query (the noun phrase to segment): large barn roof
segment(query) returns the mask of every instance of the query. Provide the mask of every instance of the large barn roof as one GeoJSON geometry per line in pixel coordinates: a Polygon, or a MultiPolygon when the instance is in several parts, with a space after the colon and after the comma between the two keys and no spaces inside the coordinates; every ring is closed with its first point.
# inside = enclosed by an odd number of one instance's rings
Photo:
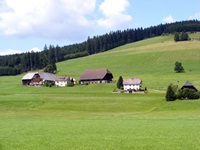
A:
{"type": "Polygon", "coordinates": [[[80,80],[93,80],[102,79],[108,74],[110,74],[112,77],[113,79],[113,76],[111,72],[107,69],[105,68],[101,68],[103,69],[93,69],[87,70],[83,73],[80,75],[80,80]]]}
{"type": "Polygon", "coordinates": [[[28,73],[22,77],[22,80],[30,80],[34,77],[35,73],[28,73]]]}
{"type": "Polygon", "coordinates": [[[35,72],[33,73],[27,73],[27,74],[23,76],[22,80],[29,80],[33,79],[36,74],[38,74],[40,77],[41,78],[44,80],[53,81],[57,80],[56,79],[55,75],[51,74],[52,73],[42,72],[35,72]]]}
{"type": "Polygon", "coordinates": [[[38,73],[43,80],[54,81],[56,80],[56,76],[54,74],[45,72],[40,72],[38,73]]]}

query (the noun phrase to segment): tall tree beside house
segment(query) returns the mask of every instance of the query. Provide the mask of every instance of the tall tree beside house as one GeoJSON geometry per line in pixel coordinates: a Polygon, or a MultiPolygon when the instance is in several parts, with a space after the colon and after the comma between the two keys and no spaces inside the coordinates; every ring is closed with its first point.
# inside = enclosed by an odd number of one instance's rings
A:
{"type": "Polygon", "coordinates": [[[48,56],[48,64],[45,68],[44,71],[47,72],[52,73],[56,73],[57,69],[56,64],[55,54],[55,50],[54,46],[50,45],[49,48],[48,53],[49,51],[48,56]]]}
{"type": "Polygon", "coordinates": [[[123,80],[122,76],[120,76],[117,83],[117,87],[118,89],[122,89],[123,87],[123,80]]]}
{"type": "Polygon", "coordinates": [[[173,88],[173,86],[171,83],[168,87],[165,98],[166,98],[166,101],[172,101],[176,100],[176,96],[175,92],[173,88]]]}

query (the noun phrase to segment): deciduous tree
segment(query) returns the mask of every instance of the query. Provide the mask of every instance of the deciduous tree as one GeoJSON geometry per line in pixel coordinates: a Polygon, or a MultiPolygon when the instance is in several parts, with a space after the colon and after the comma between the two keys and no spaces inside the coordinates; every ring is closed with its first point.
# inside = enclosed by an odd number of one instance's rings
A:
{"type": "Polygon", "coordinates": [[[175,64],[174,71],[176,71],[178,73],[184,72],[184,69],[181,63],[182,62],[176,62],[175,64]]]}

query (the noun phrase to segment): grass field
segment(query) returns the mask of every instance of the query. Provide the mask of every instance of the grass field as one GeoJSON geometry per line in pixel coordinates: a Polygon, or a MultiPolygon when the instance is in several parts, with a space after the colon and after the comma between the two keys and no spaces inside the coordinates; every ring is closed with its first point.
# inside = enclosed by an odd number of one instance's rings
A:
{"type": "MultiPolygon", "coordinates": [[[[148,94],[111,94],[112,90],[116,88],[116,83],[83,86],[79,85],[72,87],[57,88],[35,87],[23,87],[21,84],[21,79],[23,75],[7,77],[0,77],[0,150],[67,150],[87,149],[109,150],[113,149],[118,150],[125,149],[150,150],[155,149],[172,150],[195,150],[199,149],[200,133],[200,100],[178,100],[174,102],[165,102],[165,95],[166,89],[170,82],[181,86],[188,80],[194,84],[196,88],[200,89],[200,41],[193,41],[177,43],[173,43],[173,36],[162,36],[135,43],[128,44],[111,51],[90,56],[58,63],[57,66],[59,71],[58,75],[69,75],[78,78],[81,73],[86,69],[95,68],[107,68],[114,74],[114,80],[117,80],[120,75],[124,78],[131,77],[140,77],[148,90],[148,94]],[[185,69],[185,73],[178,74],[173,71],[175,61],[180,61],[185,69]]],[[[199,34],[189,36],[199,37],[199,34]]]]}

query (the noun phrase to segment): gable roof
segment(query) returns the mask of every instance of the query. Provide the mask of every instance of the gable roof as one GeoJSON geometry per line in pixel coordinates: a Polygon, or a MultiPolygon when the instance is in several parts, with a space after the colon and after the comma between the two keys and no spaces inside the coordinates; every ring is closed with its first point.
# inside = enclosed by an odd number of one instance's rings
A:
{"type": "Polygon", "coordinates": [[[35,73],[28,73],[22,77],[22,80],[30,80],[34,77],[35,73]]]}
{"type": "Polygon", "coordinates": [[[70,79],[70,77],[68,76],[60,76],[56,78],[56,81],[69,81],[70,79]]]}
{"type": "Polygon", "coordinates": [[[137,84],[137,85],[142,83],[142,80],[139,78],[127,78],[129,79],[124,79],[123,82],[124,85],[130,85],[137,84]]]}
{"type": "Polygon", "coordinates": [[[192,89],[196,91],[198,91],[188,80],[183,86],[181,89],[187,88],[192,89]]]}
{"type": "Polygon", "coordinates": [[[105,68],[101,68],[103,69],[92,69],[84,71],[80,76],[80,80],[90,80],[103,79],[107,74],[111,75],[111,78],[113,78],[113,76],[111,72],[107,69],[105,68]]]}
{"type": "Polygon", "coordinates": [[[184,86],[188,87],[192,87],[193,85],[188,81],[187,81],[184,86]]]}
{"type": "Polygon", "coordinates": [[[44,80],[51,81],[55,81],[56,80],[56,76],[54,74],[45,72],[40,72],[38,73],[40,77],[44,80]]]}
{"type": "Polygon", "coordinates": [[[41,78],[44,80],[51,81],[55,81],[56,79],[55,75],[51,74],[53,73],[41,72],[37,72],[33,73],[28,73],[22,77],[22,80],[32,80],[37,73],[40,77],[41,78]]]}

